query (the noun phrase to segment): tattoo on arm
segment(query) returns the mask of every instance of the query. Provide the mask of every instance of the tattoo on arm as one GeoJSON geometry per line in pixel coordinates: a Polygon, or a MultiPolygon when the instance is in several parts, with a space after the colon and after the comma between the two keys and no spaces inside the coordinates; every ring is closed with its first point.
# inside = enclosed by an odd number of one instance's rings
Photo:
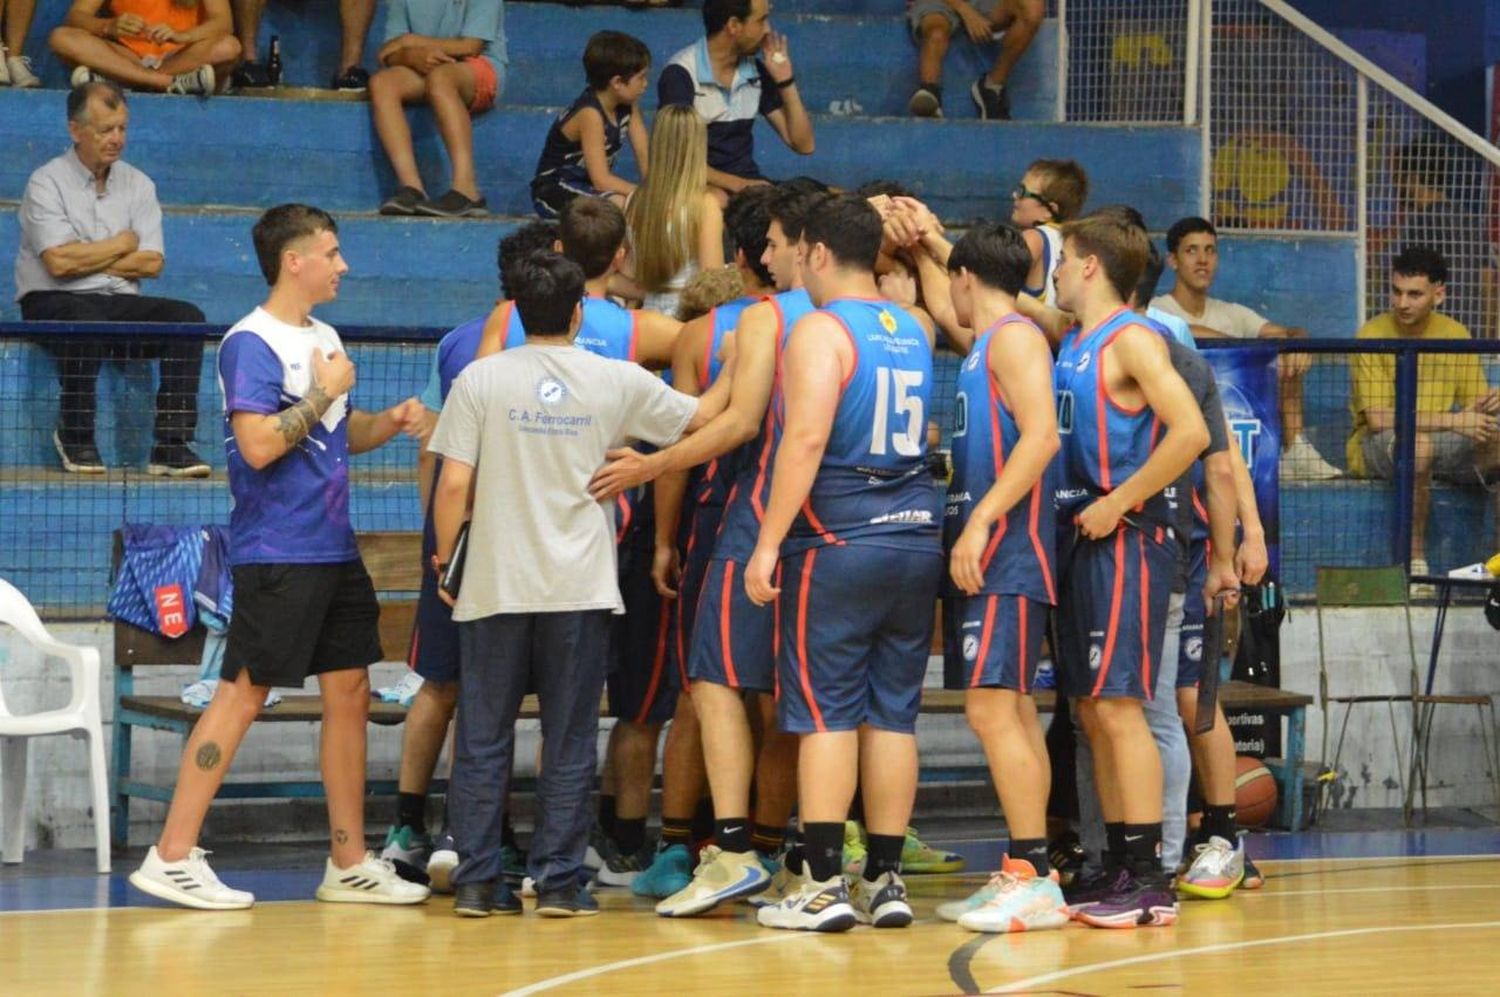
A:
{"type": "Polygon", "coordinates": [[[329,397],[321,386],[314,384],[309,389],[305,397],[287,408],[280,411],[277,416],[276,429],[288,450],[309,434],[322,416],[332,404],[333,399],[329,397]]]}
{"type": "Polygon", "coordinates": [[[211,771],[218,767],[222,759],[222,752],[220,748],[215,742],[209,741],[200,746],[195,755],[195,763],[200,770],[211,771]]]}

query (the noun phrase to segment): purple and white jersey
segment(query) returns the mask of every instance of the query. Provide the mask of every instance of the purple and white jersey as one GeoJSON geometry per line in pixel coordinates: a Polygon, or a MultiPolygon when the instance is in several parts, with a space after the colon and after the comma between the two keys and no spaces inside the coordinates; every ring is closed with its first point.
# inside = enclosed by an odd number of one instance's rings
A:
{"type": "Polygon", "coordinates": [[[306,327],[291,326],[258,308],[228,331],[218,350],[218,380],[224,400],[227,464],[232,500],[230,558],[232,565],[255,563],[341,563],[359,557],[349,515],[349,493],[347,419],[350,410],[347,394],[336,399],[316,426],[292,450],[258,471],[241,456],[230,420],[234,412],[273,414],[303,399],[311,384],[311,353],[315,346],[328,353],[344,349],[334,328],[312,317],[306,327]]]}

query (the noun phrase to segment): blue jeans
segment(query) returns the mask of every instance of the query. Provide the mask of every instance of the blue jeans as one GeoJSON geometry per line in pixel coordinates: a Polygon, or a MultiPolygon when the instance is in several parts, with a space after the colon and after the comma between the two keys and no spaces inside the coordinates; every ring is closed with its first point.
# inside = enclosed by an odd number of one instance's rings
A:
{"type": "MultiPolygon", "coordinates": [[[[1183,614],[1183,594],[1173,593],[1170,600],[1164,640],[1152,699],[1144,703],[1145,716],[1161,756],[1163,772],[1163,823],[1162,866],[1169,874],[1174,873],[1181,861],[1186,835],[1186,801],[1192,768],[1186,732],[1178,711],[1176,695],[1179,637],[1183,614]]],[[[1106,847],[1103,818],[1094,783],[1092,756],[1082,725],[1076,725],[1077,746],[1076,769],[1079,803],[1079,835],[1092,863],[1097,862],[1106,847]]]]}
{"type": "Polygon", "coordinates": [[[528,857],[528,869],[539,891],[576,890],[592,817],[589,806],[596,768],[599,709],[606,671],[609,612],[601,610],[529,614],[499,614],[459,624],[460,655],[459,692],[452,773],[448,801],[449,824],[461,862],[452,875],[455,884],[496,880],[501,876],[501,831],[515,748],[515,721],[529,684],[537,691],[541,714],[542,748],[535,831],[528,857]]]}

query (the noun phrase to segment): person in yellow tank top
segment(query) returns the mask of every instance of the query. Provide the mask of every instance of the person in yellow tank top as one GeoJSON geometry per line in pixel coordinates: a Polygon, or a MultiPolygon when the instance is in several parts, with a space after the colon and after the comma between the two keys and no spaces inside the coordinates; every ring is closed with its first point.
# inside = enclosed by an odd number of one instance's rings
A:
{"type": "Polygon", "coordinates": [[[71,82],[75,87],[99,75],[136,89],[210,96],[240,57],[240,45],[233,35],[229,0],[74,0],[63,25],[52,31],[48,44],[59,57],[74,66],[71,82]]]}
{"type": "MultiPolygon", "coordinates": [[[[1432,354],[1419,357],[1417,379],[1415,464],[1416,477],[1413,501],[1412,573],[1427,573],[1425,542],[1432,478],[1459,484],[1495,486],[1500,479],[1500,390],[1490,387],[1478,354],[1432,354]]],[[[1404,247],[1391,266],[1391,310],[1371,320],[1357,332],[1356,339],[1465,340],[1472,338],[1465,326],[1438,312],[1446,294],[1447,264],[1440,252],[1427,247],[1404,247]]],[[[1387,479],[1395,474],[1395,401],[1396,357],[1391,354],[1361,353],[1350,357],[1352,431],[1345,450],[1351,475],[1387,479]]]]}

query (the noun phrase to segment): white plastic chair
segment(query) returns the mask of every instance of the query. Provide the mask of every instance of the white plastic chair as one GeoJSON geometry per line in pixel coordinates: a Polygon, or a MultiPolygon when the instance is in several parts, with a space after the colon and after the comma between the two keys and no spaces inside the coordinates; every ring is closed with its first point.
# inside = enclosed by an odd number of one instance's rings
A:
{"type": "Polygon", "coordinates": [[[27,741],[33,737],[67,733],[87,740],[95,826],[97,871],[103,875],[110,871],[108,771],[104,751],[101,710],[101,668],[98,649],[61,643],[49,634],[26,597],[6,580],[0,578],[0,623],[7,624],[31,645],[50,657],[66,660],[71,672],[72,697],[67,707],[19,716],[11,714],[0,691],[0,767],[4,770],[0,788],[0,861],[12,865],[22,862],[25,835],[23,818],[27,767],[27,741]]]}

